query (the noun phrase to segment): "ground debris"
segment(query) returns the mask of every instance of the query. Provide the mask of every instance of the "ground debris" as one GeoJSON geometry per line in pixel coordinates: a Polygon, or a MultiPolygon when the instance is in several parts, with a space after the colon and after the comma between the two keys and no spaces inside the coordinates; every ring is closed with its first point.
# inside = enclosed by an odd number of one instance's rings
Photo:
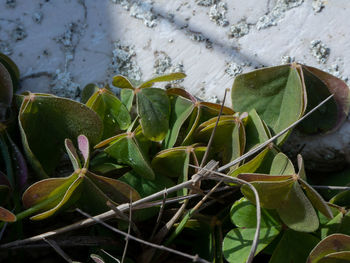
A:
{"type": "Polygon", "coordinates": [[[323,44],[321,40],[312,40],[310,43],[310,50],[312,55],[316,58],[319,63],[323,63],[324,64],[327,60],[329,56],[330,52],[330,48],[329,48],[324,44],[323,44]]]}
{"type": "Polygon", "coordinates": [[[300,6],[304,1],[305,0],[277,0],[277,2],[273,9],[267,14],[259,18],[258,22],[257,22],[256,26],[258,30],[264,29],[272,26],[276,26],[278,22],[279,21],[284,17],[284,13],[290,9],[300,6]]]}
{"type": "Polygon", "coordinates": [[[242,73],[243,69],[242,66],[234,62],[227,62],[225,72],[227,74],[231,77],[233,78],[241,73],[242,73]]]}
{"type": "Polygon", "coordinates": [[[322,11],[322,10],[325,6],[325,0],[313,0],[312,5],[312,7],[315,13],[318,13],[322,11]]]}
{"type": "Polygon", "coordinates": [[[136,81],[140,81],[142,77],[142,73],[140,68],[137,64],[135,59],[136,53],[133,46],[125,45],[118,41],[114,41],[114,48],[112,52],[113,53],[111,65],[110,63],[109,68],[109,75],[112,76],[119,74],[127,77],[131,79],[136,81]]]}
{"type": "Polygon", "coordinates": [[[243,36],[248,34],[249,32],[249,26],[247,22],[246,21],[242,21],[237,24],[233,25],[232,25],[229,31],[229,37],[235,38],[239,38],[243,36]]]}
{"type": "Polygon", "coordinates": [[[227,8],[227,4],[223,2],[220,2],[217,4],[212,5],[209,11],[209,16],[210,20],[214,22],[218,25],[222,27],[225,27],[229,25],[229,22],[227,18],[226,19],[227,8]]]}
{"type": "Polygon", "coordinates": [[[74,82],[71,76],[70,72],[65,71],[61,72],[60,70],[56,70],[55,76],[54,76],[50,85],[51,87],[51,92],[55,95],[62,97],[70,98],[73,99],[77,99],[80,95],[80,85],[74,82]]]}

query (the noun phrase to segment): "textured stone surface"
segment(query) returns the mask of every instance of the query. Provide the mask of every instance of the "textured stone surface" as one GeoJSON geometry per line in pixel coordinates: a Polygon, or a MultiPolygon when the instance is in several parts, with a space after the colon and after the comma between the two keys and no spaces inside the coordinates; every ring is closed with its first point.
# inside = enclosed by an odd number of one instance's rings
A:
{"type": "MultiPolygon", "coordinates": [[[[158,73],[180,71],[184,72],[189,76],[180,84],[198,97],[219,101],[223,96],[225,88],[230,88],[236,75],[259,67],[277,65],[283,62],[296,61],[320,68],[347,80],[350,73],[350,36],[346,33],[350,27],[348,16],[350,11],[350,2],[346,0],[244,0],[173,0],[140,0],[66,0],[62,1],[44,0],[29,1],[25,0],[0,0],[0,51],[11,56],[20,68],[22,79],[22,90],[51,92],[73,98],[78,98],[80,89],[92,82],[102,85],[110,83],[113,74],[124,74],[137,81],[148,79],[158,73]]],[[[346,125],[336,134],[316,141],[328,149],[348,147],[350,140],[344,141],[350,130],[346,125]]],[[[302,152],[309,154],[314,146],[307,144],[302,152]]],[[[348,154],[345,159],[350,159],[348,154]]]]}

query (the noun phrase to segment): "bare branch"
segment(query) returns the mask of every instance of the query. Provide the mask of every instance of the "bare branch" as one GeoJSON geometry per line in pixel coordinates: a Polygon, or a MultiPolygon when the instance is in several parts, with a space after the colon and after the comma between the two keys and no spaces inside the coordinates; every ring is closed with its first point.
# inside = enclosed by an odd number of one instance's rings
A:
{"type": "MultiPolygon", "coordinates": [[[[50,237],[70,231],[95,224],[97,220],[107,220],[115,217],[115,213],[112,209],[108,211],[103,213],[95,216],[93,218],[88,218],[77,222],[70,225],[66,226],[41,234],[28,238],[22,240],[18,240],[8,243],[1,245],[0,249],[3,249],[34,242],[50,237]]],[[[165,192],[172,193],[184,188],[185,187],[189,187],[195,183],[207,177],[213,169],[217,166],[218,162],[211,161],[204,167],[207,169],[203,169],[199,172],[192,176],[191,180],[182,183],[172,187],[166,190],[167,191],[163,190],[136,201],[131,204],[133,208],[134,207],[146,203],[155,199],[163,196],[165,192]]],[[[129,202],[118,206],[117,209],[122,212],[128,210],[130,206],[129,202]]]]}
{"type": "Polygon", "coordinates": [[[211,146],[214,138],[219,121],[223,111],[224,105],[226,98],[227,92],[230,90],[226,89],[225,90],[224,97],[221,106],[220,111],[215,124],[214,128],[212,132],[205,152],[201,162],[200,167],[203,167],[207,159],[209,152],[211,146]]]}
{"type": "Polygon", "coordinates": [[[311,110],[298,120],[268,140],[244,154],[238,158],[227,164],[219,168],[218,171],[221,172],[232,166],[233,166],[250,156],[258,152],[264,148],[270,143],[277,139],[279,137],[287,132],[298,124],[306,118],[320,107],[333,97],[333,94],[332,94],[311,110]]]}
{"type": "Polygon", "coordinates": [[[173,249],[160,245],[155,244],[138,238],[124,232],[116,228],[115,228],[99,219],[95,217],[93,217],[84,212],[79,209],[76,209],[78,212],[96,222],[101,224],[112,231],[129,238],[133,240],[143,244],[149,246],[165,251],[182,256],[186,258],[190,259],[194,262],[211,263],[201,258],[196,255],[195,256],[173,249]]]}
{"type": "Polygon", "coordinates": [[[57,243],[53,240],[45,239],[46,238],[42,239],[49,244],[60,256],[68,262],[71,263],[73,262],[67,254],[59,247],[57,243]]]}

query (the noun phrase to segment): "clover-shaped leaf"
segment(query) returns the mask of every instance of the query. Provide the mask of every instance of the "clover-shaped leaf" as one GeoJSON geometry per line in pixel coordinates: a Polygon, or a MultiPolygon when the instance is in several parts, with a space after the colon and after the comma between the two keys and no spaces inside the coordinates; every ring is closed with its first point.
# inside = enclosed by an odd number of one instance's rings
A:
{"type": "MultiPolygon", "coordinates": [[[[188,117],[189,118],[189,122],[185,133],[185,137],[182,141],[182,145],[190,145],[194,143],[194,138],[195,132],[199,125],[204,122],[212,118],[217,117],[221,109],[221,105],[213,103],[199,101],[183,89],[177,88],[173,88],[166,91],[169,96],[180,96],[187,99],[187,105],[191,101],[193,105],[190,109],[192,110],[188,117]]],[[[233,115],[234,111],[228,107],[224,107],[222,113],[224,115],[233,115]]],[[[186,111],[186,115],[188,114],[190,110],[186,111]]]]}
{"type": "MultiPolygon", "coordinates": [[[[244,127],[242,123],[239,118],[230,115],[226,115],[221,117],[218,123],[215,134],[213,139],[212,148],[212,152],[220,153],[223,164],[225,164],[237,158],[243,154],[245,146],[245,136],[244,127]]],[[[202,123],[197,129],[194,139],[197,142],[208,143],[210,137],[216,125],[217,117],[214,117],[202,123]]]]}
{"type": "MultiPolygon", "coordinates": [[[[189,166],[190,162],[194,163],[200,161],[206,148],[197,144],[190,146],[182,146],[164,150],[160,152],[153,158],[152,163],[152,167],[156,173],[163,176],[174,177],[178,178],[178,183],[186,182],[189,178],[189,166]]],[[[178,195],[186,195],[188,191],[186,188],[178,191],[178,195]]]]}
{"type": "Polygon", "coordinates": [[[141,132],[140,129],[136,129],[134,132],[130,132],[121,134],[108,139],[102,142],[95,146],[95,148],[99,148],[104,146],[108,144],[109,146],[104,149],[104,150],[110,157],[114,158],[117,162],[122,164],[126,164],[133,168],[136,173],[143,177],[148,179],[153,180],[155,176],[147,156],[143,150],[137,138],[137,133],[141,132]]]}
{"type": "Polygon", "coordinates": [[[87,106],[95,111],[99,115],[103,122],[103,134],[102,138],[108,138],[117,134],[118,129],[125,130],[128,128],[131,122],[131,118],[127,108],[123,104],[114,94],[104,87],[103,89],[98,89],[89,99],[86,103],[87,106]]]}
{"type": "Polygon", "coordinates": [[[102,131],[102,121],[96,113],[85,105],[72,100],[52,96],[48,96],[44,94],[34,94],[30,93],[26,96],[22,97],[22,103],[20,108],[18,117],[20,130],[25,153],[29,162],[40,176],[44,178],[51,174],[56,167],[62,157],[64,146],[63,142],[67,138],[74,139],[80,134],[85,134],[94,145],[100,140],[102,131]]]}
{"type": "MultiPolygon", "coordinates": [[[[248,258],[256,230],[256,207],[245,198],[241,198],[233,204],[230,213],[230,217],[233,224],[238,227],[228,232],[223,241],[223,254],[227,261],[241,263],[245,262],[248,258]]],[[[257,254],[273,241],[281,231],[282,227],[277,218],[272,212],[266,209],[262,209],[261,218],[261,225],[258,245],[256,253],[257,254]]]]}
{"type": "MultiPolygon", "coordinates": [[[[293,64],[291,65],[286,65],[261,69],[256,71],[240,75],[236,77],[233,85],[231,94],[233,109],[238,112],[250,112],[253,108],[265,122],[272,131],[273,134],[276,134],[297,120],[303,115],[306,106],[305,91],[304,86],[298,72],[297,65],[293,64]]],[[[277,144],[282,143],[288,135],[288,133],[278,138],[277,144]]]]}
{"type": "Polygon", "coordinates": [[[128,202],[130,193],[133,201],[139,199],[139,194],[133,188],[122,182],[114,179],[96,175],[88,170],[89,158],[89,143],[86,136],[80,135],[78,138],[78,143],[79,149],[83,157],[83,162],[81,162],[78,154],[71,141],[67,138],[65,141],[66,148],[75,170],[69,177],[63,178],[53,178],[45,179],[34,184],[27,189],[22,197],[24,206],[29,210],[28,214],[39,213],[31,217],[32,220],[40,220],[48,217],[75,204],[89,211],[98,212],[104,211],[108,209],[106,202],[108,201],[116,204],[121,203],[128,202]]]}
{"type": "Polygon", "coordinates": [[[113,78],[113,85],[122,89],[122,102],[126,105],[127,109],[131,109],[132,102],[135,95],[136,97],[137,112],[140,118],[140,121],[144,135],[149,139],[153,141],[162,141],[168,132],[170,113],[170,104],[168,96],[164,90],[157,88],[151,88],[154,83],[181,79],[185,77],[186,75],[182,73],[172,73],[167,75],[156,77],[147,81],[135,88],[125,77],[118,75],[113,78]],[[132,91],[125,91],[130,90],[132,91]]]}
{"type": "Polygon", "coordinates": [[[288,228],[284,233],[277,246],[274,250],[270,259],[269,263],[281,263],[279,262],[288,263],[305,262],[310,252],[313,248],[319,241],[319,239],[313,235],[308,233],[298,232],[294,231],[288,228]]]}
{"type": "Polygon", "coordinates": [[[350,95],[348,87],[344,81],[328,73],[313,67],[302,65],[302,70],[306,88],[308,105],[306,111],[308,111],[314,107],[331,94],[335,94],[333,98],[327,102],[308,118],[299,125],[299,128],[306,133],[331,132],[337,129],[344,121],[349,111],[350,103],[350,95]]]}
{"type": "Polygon", "coordinates": [[[245,124],[246,144],[245,151],[247,152],[255,147],[271,138],[271,134],[266,124],[265,123],[259,116],[255,109],[252,109],[249,113],[247,119],[244,123],[245,124]]]}
{"type": "Polygon", "coordinates": [[[307,263],[345,263],[350,262],[350,236],[342,234],[334,234],[327,237],[318,243],[316,247],[312,250],[307,260],[307,263]]]}
{"type": "Polygon", "coordinates": [[[164,146],[165,148],[169,148],[173,147],[178,139],[181,127],[182,127],[185,122],[191,114],[195,106],[192,101],[188,99],[178,95],[170,94],[169,96],[171,111],[170,110],[169,130],[164,140],[164,146]]]}
{"type": "MultiPolygon", "coordinates": [[[[278,175],[256,174],[241,174],[237,177],[249,182],[257,189],[262,207],[272,209],[276,209],[283,222],[293,230],[307,232],[314,232],[319,226],[319,221],[316,213],[314,207],[327,217],[332,219],[333,215],[329,207],[319,194],[301,178],[304,174],[303,163],[301,156],[299,156],[299,173],[295,174],[290,162],[286,156],[281,153],[275,157],[271,170],[273,172],[278,172],[278,175]],[[304,188],[306,196],[303,191],[304,188]]],[[[255,199],[253,193],[246,185],[241,187],[242,193],[253,203],[255,199]]]]}

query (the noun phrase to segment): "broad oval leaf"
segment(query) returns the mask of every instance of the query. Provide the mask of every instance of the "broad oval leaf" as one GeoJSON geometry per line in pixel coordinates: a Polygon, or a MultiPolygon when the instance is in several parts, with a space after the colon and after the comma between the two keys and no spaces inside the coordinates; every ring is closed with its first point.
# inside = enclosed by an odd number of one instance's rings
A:
{"type": "MultiPolygon", "coordinates": [[[[272,130],[273,134],[276,134],[297,120],[303,115],[306,101],[304,101],[304,97],[305,91],[296,66],[294,64],[260,69],[252,72],[240,75],[236,77],[233,85],[231,94],[233,107],[234,111],[243,112],[248,112],[254,109],[272,130]]],[[[277,144],[282,143],[288,135],[288,133],[278,138],[277,144]]]]}
{"type": "Polygon", "coordinates": [[[175,144],[178,138],[180,130],[182,126],[189,117],[194,109],[194,105],[191,101],[180,96],[175,95],[171,95],[169,96],[171,111],[170,110],[169,130],[165,138],[163,143],[165,148],[172,148],[175,144]]]}
{"type": "Polygon", "coordinates": [[[108,138],[112,136],[116,135],[119,129],[126,130],[129,126],[131,122],[131,118],[127,108],[123,105],[121,101],[111,92],[104,88],[105,89],[100,89],[96,92],[93,95],[86,103],[86,105],[97,113],[103,122],[103,134],[102,138],[108,138]]]}
{"type": "Polygon", "coordinates": [[[169,99],[164,90],[156,88],[148,88],[139,90],[136,94],[137,100],[137,105],[138,113],[140,117],[140,121],[144,135],[149,139],[153,141],[162,141],[165,137],[168,131],[169,126],[170,108],[170,104],[169,99]]]}
{"type": "Polygon", "coordinates": [[[10,211],[5,208],[0,206],[0,221],[9,222],[15,222],[16,220],[16,216],[10,211]]]}
{"type": "Polygon", "coordinates": [[[11,76],[11,78],[13,86],[13,92],[15,92],[17,90],[19,81],[20,79],[20,72],[16,64],[7,56],[1,53],[0,54],[0,63],[3,64],[11,76]]]}
{"type": "Polygon", "coordinates": [[[317,215],[310,201],[306,197],[298,183],[294,183],[286,198],[282,202],[281,206],[277,208],[277,211],[280,216],[281,220],[290,228],[296,231],[303,232],[313,232],[317,230],[319,226],[319,220],[317,215]]]}
{"type": "Polygon", "coordinates": [[[123,76],[119,75],[117,75],[113,77],[113,81],[112,82],[113,86],[123,89],[132,89],[133,91],[134,87],[133,86],[128,79],[123,76]]]}
{"type": "Polygon", "coordinates": [[[34,94],[30,94],[23,99],[18,118],[22,140],[27,158],[38,174],[45,178],[49,174],[51,174],[56,167],[62,155],[64,147],[64,141],[66,138],[75,139],[81,134],[86,135],[91,143],[95,144],[100,140],[102,131],[102,122],[96,113],[83,104],[68,99],[49,96],[43,96],[34,94]]]}
{"type": "Polygon", "coordinates": [[[6,115],[8,107],[11,105],[13,93],[13,85],[10,73],[8,71],[4,65],[0,63],[0,121],[2,122],[6,120],[6,115]]]}
{"type": "Polygon", "coordinates": [[[138,88],[140,89],[149,87],[153,86],[154,83],[161,82],[166,82],[183,79],[184,78],[186,77],[186,74],[179,72],[174,72],[176,73],[172,73],[165,75],[159,76],[146,81],[139,86],[138,88]]]}
{"type": "Polygon", "coordinates": [[[268,140],[271,136],[270,131],[269,131],[267,126],[266,125],[261,119],[255,109],[252,109],[249,113],[247,119],[245,123],[246,143],[245,151],[247,152],[268,140]]]}
{"type": "MultiPolygon", "coordinates": [[[[327,260],[323,261],[322,259],[333,253],[340,252],[350,252],[350,236],[341,234],[333,234],[320,241],[311,252],[307,260],[307,263],[317,263],[328,262],[327,260]]],[[[344,263],[347,261],[339,261],[344,263]]],[[[333,261],[336,262],[338,261],[333,261]]]]}
{"type": "Polygon", "coordinates": [[[134,134],[130,133],[123,136],[119,136],[117,140],[116,140],[108,147],[104,151],[112,157],[117,160],[117,162],[130,165],[140,176],[153,180],[155,176],[150,164],[145,154],[139,146],[134,134]]]}
{"type": "Polygon", "coordinates": [[[303,263],[307,260],[308,255],[313,248],[319,241],[319,239],[312,235],[312,234],[292,231],[294,230],[287,229],[284,233],[276,248],[274,250],[271,258],[269,263],[303,263]]]}
{"type": "MultiPolygon", "coordinates": [[[[337,111],[337,116],[333,116],[333,118],[336,117],[336,121],[333,127],[328,126],[328,132],[331,132],[337,129],[344,122],[349,111],[350,105],[350,96],[349,89],[346,83],[342,80],[328,73],[313,67],[303,65],[302,67],[304,72],[306,70],[315,76],[323,82],[327,87],[330,93],[334,95],[334,99],[336,103],[337,111]]],[[[331,102],[328,102],[324,105],[320,109],[325,106],[331,102]]],[[[323,118],[322,122],[325,120],[323,118]]]]}

